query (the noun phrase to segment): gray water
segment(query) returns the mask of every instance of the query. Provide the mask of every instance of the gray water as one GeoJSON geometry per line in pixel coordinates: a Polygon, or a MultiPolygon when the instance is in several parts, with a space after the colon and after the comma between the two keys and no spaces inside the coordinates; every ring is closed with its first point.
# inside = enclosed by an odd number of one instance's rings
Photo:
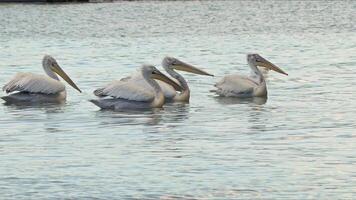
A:
{"type": "Polygon", "coordinates": [[[44,73],[41,66],[41,60],[44,54],[51,54],[84,92],[79,93],[67,85],[68,95],[67,102],[62,105],[30,106],[15,106],[0,104],[0,199],[83,199],[87,198],[106,199],[351,199],[356,197],[356,133],[355,80],[356,66],[356,1],[350,1],[287,1],[223,1],[121,2],[102,4],[0,4],[0,81],[2,86],[17,72],[44,73]],[[101,111],[87,100],[93,98],[92,91],[112,80],[121,78],[132,73],[143,63],[151,63],[159,66],[162,58],[168,54],[215,74],[214,78],[183,73],[192,90],[190,104],[167,104],[164,109],[141,112],[119,112],[101,111]],[[209,91],[223,75],[235,73],[249,74],[245,54],[250,52],[257,52],[285,70],[290,76],[270,72],[267,79],[268,99],[234,99],[218,98],[209,91]]]}

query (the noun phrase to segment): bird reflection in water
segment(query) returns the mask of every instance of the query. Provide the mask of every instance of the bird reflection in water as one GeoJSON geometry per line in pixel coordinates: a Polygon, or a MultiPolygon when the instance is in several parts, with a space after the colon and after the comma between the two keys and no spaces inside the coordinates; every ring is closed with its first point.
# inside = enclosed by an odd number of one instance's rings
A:
{"type": "Polygon", "coordinates": [[[44,113],[62,113],[63,111],[63,109],[66,104],[66,103],[64,100],[63,102],[57,103],[45,103],[27,102],[23,102],[19,103],[13,102],[7,102],[3,103],[9,110],[13,111],[17,111],[24,112],[27,110],[41,110],[46,112],[44,113]]]}
{"type": "Polygon", "coordinates": [[[141,110],[125,110],[121,111],[101,110],[96,111],[96,118],[100,120],[100,125],[105,127],[115,125],[121,126],[126,125],[137,125],[154,126],[160,124],[161,122],[165,123],[180,122],[188,118],[189,106],[184,104],[176,103],[167,104],[162,110],[162,108],[156,108],[141,110]]]}
{"type": "Polygon", "coordinates": [[[262,105],[266,103],[267,101],[267,97],[254,97],[242,98],[228,97],[224,97],[216,96],[215,99],[218,103],[226,105],[239,104],[249,104],[262,105]]]}
{"type": "Polygon", "coordinates": [[[189,104],[183,103],[169,103],[165,105],[163,115],[163,122],[168,123],[180,123],[188,119],[189,117],[189,108],[190,110],[189,104]]]}
{"type": "Polygon", "coordinates": [[[266,104],[268,98],[266,97],[253,97],[249,98],[221,97],[217,97],[213,98],[220,104],[227,105],[238,105],[236,104],[246,105],[249,107],[248,111],[244,110],[244,114],[247,118],[249,127],[249,134],[261,133],[266,130],[267,122],[269,117],[271,117],[267,114],[269,113],[265,106],[262,105],[266,104]]]}

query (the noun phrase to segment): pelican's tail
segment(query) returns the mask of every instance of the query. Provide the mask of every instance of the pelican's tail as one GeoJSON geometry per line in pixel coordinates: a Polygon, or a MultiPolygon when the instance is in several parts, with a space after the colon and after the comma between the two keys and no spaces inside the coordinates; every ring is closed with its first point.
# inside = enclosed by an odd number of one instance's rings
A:
{"type": "Polygon", "coordinates": [[[90,99],[92,100],[88,100],[97,106],[101,108],[103,107],[102,102],[101,104],[100,100],[90,99]]]}
{"type": "Polygon", "coordinates": [[[4,96],[0,97],[2,99],[6,102],[9,102],[13,100],[13,98],[9,96],[4,96]]]}
{"type": "Polygon", "coordinates": [[[95,100],[97,99],[90,99],[92,100],[88,100],[97,106],[102,109],[114,109],[115,107],[115,101],[114,101],[111,99],[101,99],[95,100]]]}

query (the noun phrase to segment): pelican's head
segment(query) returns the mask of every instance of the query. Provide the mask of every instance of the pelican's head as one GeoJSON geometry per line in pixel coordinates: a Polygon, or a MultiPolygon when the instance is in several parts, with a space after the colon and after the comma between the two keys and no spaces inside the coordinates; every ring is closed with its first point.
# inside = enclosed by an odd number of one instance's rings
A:
{"type": "Polygon", "coordinates": [[[160,80],[167,83],[168,84],[174,87],[174,89],[178,91],[182,91],[183,89],[181,86],[171,79],[169,78],[158,70],[157,68],[151,65],[143,65],[141,69],[144,77],[149,77],[153,79],[160,80]]]}
{"type": "Polygon", "coordinates": [[[289,75],[281,69],[258,54],[249,54],[248,53],[247,58],[248,63],[250,63],[256,66],[259,66],[264,67],[268,69],[273,70],[282,74],[287,75],[289,75]]]}
{"type": "Polygon", "coordinates": [[[82,91],[77,87],[77,86],[69,77],[61,68],[58,64],[56,60],[51,56],[49,55],[45,55],[43,58],[42,64],[44,69],[47,70],[49,70],[57,74],[63,78],[67,83],[80,92],[82,91]]]}
{"type": "Polygon", "coordinates": [[[208,73],[200,69],[189,64],[183,62],[173,57],[165,57],[162,62],[162,65],[163,67],[177,70],[184,71],[197,74],[203,75],[214,76],[214,75],[208,73]]]}

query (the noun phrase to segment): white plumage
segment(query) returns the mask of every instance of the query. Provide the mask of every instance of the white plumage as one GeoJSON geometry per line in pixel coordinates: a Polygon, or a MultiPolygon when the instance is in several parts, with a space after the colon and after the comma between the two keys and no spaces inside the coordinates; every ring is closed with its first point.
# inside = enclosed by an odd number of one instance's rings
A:
{"type": "MultiPolygon", "coordinates": [[[[141,72],[138,72],[132,75],[121,79],[120,81],[121,81],[133,84],[139,86],[147,92],[151,93],[152,95],[154,94],[154,90],[145,80],[141,72]]],[[[165,97],[165,98],[172,99],[176,94],[176,90],[170,85],[166,83],[159,80],[156,80],[156,81],[159,85],[160,86],[165,97]]],[[[177,82],[175,79],[171,79],[173,80],[177,82]]]]}
{"type": "Polygon", "coordinates": [[[222,78],[219,82],[215,84],[215,87],[217,87],[216,93],[220,95],[228,97],[239,96],[247,96],[251,95],[254,91],[256,89],[258,89],[259,85],[258,83],[248,77],[243,76],[234,74],[236,75],[228,75],[222,78]]]}
{"type": "MultiPolygon", "coordinates": [[[[165,57],[162,61],[162,65],[166,72],[171,76],[173,81],[180,85],[184,90],[178,93],[172,86],[166,83],[161,81],[157,81],[157,82],[161,88],[167,102],[168,101],[172,101],[189,102],[190,96],[190,90],[188,85],[185,79],[178,73],[174,70],[179,70],[202,75],[214,76],[202,70],[184,62],[172,57],[165,57]]],[[[150,91],[153,95],[154,91],[150,85],[144,79],[141,73],[136,73],[132,75],[127,77],[120,80],[134,83],[136,85],[140,85],[148,91],[150,91]]]]}
{"type": "Polygon", "coordinates": [[[247,60],[249,65],[251,69],[251,76],[232,75],[228,75],[222,78],[222,80],[215,84],[216,89],[215,91],[218,95],[228,97],[267,97],[267,89],[266,82],[264,77],[268,72],[268,70],[273,70],[280,73],[287,75],[283,70],[268,61],[261,56],[257,54],[247,54],[247,60]],[[266,69],[262,70],[258,66],[264,67],[266,69]]]}
{"type": "Polygon", "coordinates": [[[2,89],[8,93],[12,93],[7,96],[0,97],[8,103],[24,103],[28,102],[35,103],[58,102],[63,102],[66,98],[65,85],[59,81],[57,74],[60,76],[72,86],[80,92],[82,92],[69,77],[61,68],[53,57],[45,55],[42,61],[43,68],[47,75],[39,75],[31,73],[17,73],[8,83],[4,85],[2,89]]]}
{"type": "Polygon", "coordinates": [[[162,91],[159,85],[154,79],[158,79],[166,82],[170,84],[178,90],[182,90],[181,86],[163,74],[159,71],[153,66],[149,65],[145,65],[139,70],[143,78],[152,89],[154,91],[152,94],[151,89],[148,89],[137,82],[133,81],[135,78],[128,77],[120,80],[114,81],[102,88],[95,90],[94,94],[99,97],[106,97],[108,96],[112,98],[102,98],[95,100],[89,100],[93,103],[102,109],[124,110],[127,109],[137,109],[158,108],[163,106],[164,102],[164,96],[162,91]]]}
{"type": "Polygon", "coordinates": [[[31,73],[17,73],[2,89],[8,93],[15,92],[15,91],[22,92],[36,93],[51,94],[55,94],[61,92],[65,90],[65,85],[59,81],[44,75],[39,75],[31,73]]]}
{"type": "Polygon", "coordinates": [[[96,90],[94,92],[95,95],[100,97],[107,96],[124,99],[136,101],[151,101],[155,98],[154,93],[151,92],[152,88],[152,87],[147,90],[144,86],[135,84],[136,83],[132,81],[128,81],[116,80],[110,83],[104,87],[96,90]]]}

